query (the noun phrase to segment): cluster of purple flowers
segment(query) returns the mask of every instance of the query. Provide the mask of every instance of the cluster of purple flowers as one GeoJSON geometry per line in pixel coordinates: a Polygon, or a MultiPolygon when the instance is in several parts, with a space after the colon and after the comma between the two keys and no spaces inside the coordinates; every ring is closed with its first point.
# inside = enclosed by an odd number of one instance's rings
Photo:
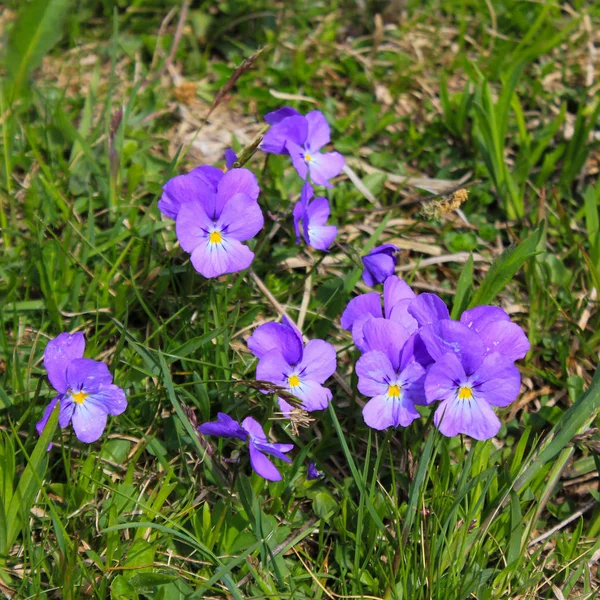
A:
{"type": "Polygon", "coordinates": [[[390,427],[407,426],[420,415],[415,406],[440,402],[434,416],[435,425],[448,437],[465,434],[479,440],[489,439],[498,433],[501,424],[492,407],[505,407],[516,399],[520,389],[520,374],[514,362],[524,357],[529,349],[529,343],[522,329],[499,307],[482,306],[465,311],[459,321],[452,320],[444,302],[436,294],[425,293],[417,296],[405,282],[393,275],[384,279],[383,300],[377,291],[360,295],[350,301],[341,318],[342,327],[351,332],[354,342],[362,354],[356,365],[359,391],[370,398],[362,412],[368,426],[380,430],[390,427]]]}
{"type": "MultiPolygon", "coordinates": [[[[193,267],[204,277],[211,278],[244,270],[253,262],[254,254],[244,243],[255,237],[264,226],[264,219],[257,201],[260,191],[256,178],[247,168],[232,168],[238,158],[232,150],[226,150],[227,174],[212,166],[201,166],[186,174],[174,177],[165,184],[158,208],[165,217],[175,220],[177,237],[182,249],[190,254],[193,267]]],[[[330,127],[321,112],[313,111],[304,116],[292,108],[286,107],[265,116],[265,120],[271,126],[263,140],[261,149],[269,153],[289,155],[295,168],[303,180],[311,179],[314,184],[332,188],[330,179],[340,173],[344,165],[344,158],[338,152],[320,153],[321,149],[330,142],[330,127]]],[[[327,250],[337,235],[337,227],[326,224],[330,213],[328,200],[323,197],[312,199],[315,191],[307,180],[302,189],[301,198],[294,208],[293,213],[297,242],[300,243],[300,226],[307,244],[319,250],[327,250]]]]}

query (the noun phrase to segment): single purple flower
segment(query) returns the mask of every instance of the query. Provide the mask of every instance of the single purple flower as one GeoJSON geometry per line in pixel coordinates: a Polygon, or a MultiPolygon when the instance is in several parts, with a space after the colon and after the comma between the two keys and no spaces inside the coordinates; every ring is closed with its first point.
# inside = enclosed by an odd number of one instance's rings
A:
{"type": "Polygon", "coordinates": [[[231,170],[234,164],[237,160],[237,154],[233,151],[234,150],[229,148],[225,150],[225,158],[226,166],[228,170],[231,170]]]}
{"type": "MultiPolygon", "coordinates": [[[[163,193],[161,198],[158,203],[158,207],[162,214],[169,218],[175,220],[182,205],[189,201],[194,199],[198,194],[198,190],[204,188],[208,189],[212,194],[216,193],[218,184],[225,174],[216,167],[204,165],[196,168],[186,174],[177,176],[169,180],[163,188],[163,193]]],[[[258,186],[256,186],[256,195],[254,199],[258,198],[258,186]]]]}
{"type": "Polygon", "coordinates": [[[304,117],[299,112],[289,106],[265,115],[265,121],[272,126],[264,137],[261,147],[263,151],[276,154],[290,154],[293,164],[301,178],[306,180],[309,174],[313,183],[327,187],[333,187],[328,180],[340,174],[344,166],[344,157],[337,152],[321,153],[320,149],[330,142],[330,128],[323,114],[318,111],[311,111],[304,117]]]}
{"type": "Polygon", "coordinates": [[[190,198],[182,204],[176,218],[176,233],[182,249],[191,254],[191,261],[195,269],[205,277],[210,278],[247,269],[255,255],[249,248],[241,243],[252,238],[262,229],[264,222],[262,213],[256,200],[259,190],[255,177],[248,169],[232,169],[223,175],[214,191],[205,185],[197,185],[195,181],[190,186],[190,198]]]}
{"type": "Polygon", "coordinates": [[[314,462],[311,462],[308,467],[307,470],[307,480],[313,480],[320,479],[324,477],[324,473],[318,470],[314,462]]]}
{"type": "Polygon", "coordinates": [[[426,404],[426,399],[424,393],[425,369],[415,360],[410,347],[406,344],[410,336],[409,332],[396,322],[380,318],[372,318],[364,325],[364,338],[368,351],[357,361],[358,388],[361,393],[372,398],[363,408],[363,416],[367,425],[372,428],[382,430],[390,427],[407,426],[420,416],[414,404],[426,404]]]}
{"type": "Polygon", "coordinates": [[[428,371],[425,382],[425,393],[428,404],[441,399],[433,420],[443,435],[450,437],[463,433],[479,440],[486,440],[497,434],[501,425],[491,406],[505,407],[518,397],[520,386],[520,374],[510,358],[496,352],[486,355],[486,347],[477,333],[462,323],[449,320],[443,320],[423,328],[421,337],[435,362],[428,371]]]}
{"type": "Polygon", "coordinates": [[[393,275],[397,260],[398,247],[392,244],[385,244],[372,249],[369,254],[362,257],[364,269],[363,274],[363,281],[367,286],[372,287],[385,281],[389,276],[393,275]]]}
{"type": "Polygon", "coordinates": [[[310,183],[306,182],[303,186],[300,201],[295,205],[293,213],[294,222],[294,226],[297,238],[295,243],[299,243],[300,229],[300,224],[302,222],[303,236],[307,244],[316,249],[326,251],[333,242],[337,234],[337,227],[325,225],[330,215],[329,201],[323,197],[316,198],[311,201],[314,191],[310,183]]]}
{"type": "Polygon", "coordinates": [[[71,421],[77,438],[82,442],[91,443],[99,439],[105,429],[108,415],[118,416],[127,408],[127,401],[124,391],[112,383],[113,377],[104,363],[84,358],[85,342],[83,333],[62,333],[48,343],[44,355],[44,363],[50,382],[59,393],[47,406],[41,420],[35,425],[40,436],[57,402],[60,402],[59,425],[64,429],[71,421]]]}
{"type": "MultiPolygon", "coordinates": [[[[257,380],[270,382],[284,389],[301,401],[301,408],[309,412],[326,408],[332,397],[330,390],[321,385],[336,371],[336,351],[332,345],[320,339],[311,340],[304,348],[300,331],[284,316],[281,324],[271,323],[259,326],[248,341],[249,348],[259,359],[256,374],[257,380]]],[[[278,398],[282,412],[289,414],[294,408],[282,398],[278,398]]]]}
{"type": "Polygon", "coordinates": [[[273,456],[289,463],[291,459],[284,454],[294,449],[293,444],[285,444],[269,442],[260,424],[253,417],[248,417],[240,424],[225,413],[218,413],[218,421],[201,424],[197,429],[203,434],[224,437],[232,437],[245,441],[249,438],[249,449],[251,466],[258,475],[270,481],[280,481],[282,477],[280,472],[270,460],[265,455],[273,456]]]}
{"type": "Polygon", "coordinates": [[[341,324],[343,328],[351,332],[356,346],[362,352],[366,351],[364,340],[363,328],[366,322],[372,318],[384,318],[389,319],[403,326],[411,333],[417,330],[418,324],[414,317],[408,312],[408,307],[416,296],[407,283],[393,274],[385,280],[383,294],[383,309],[381,303],[381,295],[377,292],[371,292],[357,296],[349,302],[341,318],[341,324]]]}
{"type": "Polygon", "coordinates": [[[502,308],[493,306],[480,306],[463,312],[459,321],[479,334],[486,348],[486,354],[498,352],[514,361],[524,358],[530,348],[529,342],[522,328],[511,321],[509,316],[502,308]]]}

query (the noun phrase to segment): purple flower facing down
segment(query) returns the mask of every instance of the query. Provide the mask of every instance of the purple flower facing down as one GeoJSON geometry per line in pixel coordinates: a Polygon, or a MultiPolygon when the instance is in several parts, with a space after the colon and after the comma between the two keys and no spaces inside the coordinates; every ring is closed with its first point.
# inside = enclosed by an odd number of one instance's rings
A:
{"type": "Polygon", "coordinates": [[[406,344],[410,336],[409,332],[399,324],[382,318],[373,318],[364,325],[365,342],[369,350],[357,361],[358,388],[361,393],[372,398],[363,409],[363,416],[367,425],[372,428],[382,430],[390,427],[407,426],[420,416],[414,404],[426,404],[424,392],[425,370],[414,358],[410,346],[406,344]]]}
{"type": "Polygon", "coordinates": [[[372,287],[385,281],[389,276],[393,275],[397,260],[398,247],[392,244],[385,244],[375,248],[368,254],[362,257],[364,269],[363,274],[363,281],[367,286],[372,287]]]}
{"type": "Polygon", "coordinates": [[[522,328],[515,323],[511,322],[509,315],[500,307],[490,306],[480,306],[463,312],[459,321],[480,335],[485,347],[485,354],[498,352],[514,361],[524,358],[530,348],[529,342],[522,328]]]}
{"type": "Polygon", "coordinates": [[[417,330],[418,324],[414,317],[408,312],[409,305],[416,296],[407,283],[396,276],[392,275],[385,280],[383,294],[383,309],[381,301],[381,295],[377,292],[371,292],[357,296],[349,302],[341,318],[341,324],[343,328],[351,332],[355,344],[361,352],[366,352],[363,330],[365,323],[372,318],[385,318],[393,321],[401,325],[411,333],[417,330]]]}
{"type": "Polygon", "coordinates": [[[329,201],[323,197],[316,198],[311,201],[313,194],[313,188],[307,181],[302,188],[300,201],[295,205],[293,213],[294,222],[294,226],[296,234],[296,243],[299,243],[300,235],[300,223],[302,223],[303,235],[306,243],[315,249],[326,251],[333,242],[337,234],[337,226],[326,225],[330,212],[329,201]]]}
{"type": "MultiPolygon", "coordinates": [[[[182,205],[197,197],[199,190],[206,188],[211,194],[215,194],[219,183],[225,174],[216,167],[204,165],[196,168],[187,174],[177,176],[169,180],[163,188],[163,193],[161,198],[158,203],[158,207],[162,214],[167,217],[175,220],[182,205]]],[[[258,196],[258,185],[257,187],[255,200],[258,196]]]]}
{"type": "Polygon", "coordinates": [[[441,433],[449,437],[465,434],[479,440],[486,440],[496,435],[502,425],[491,406],[505,407],[517,398],[520,387],[520,374],[511,359],[497,352],[486,354],[485,345],[474,331],[462,323],[448,320],[438,322],[423,329],[421,336],[435,362],[428,371],[425,382],[425,393],[428,404],[440,399],[440,404],[435,413],[434,420],[441,433]]]}
{"type": "Polygon", "coordinates": [[[119,415],[127,408],[127,402],[124,391],[112,383],[113,378],[105,364],[94,360],[83,358],[85,347],[85,341],[82,333],[63,333],[48,343],[44,355],[44,365],[47,371],[49,380],[58,393],[45,409],[42,419],[37,423],[36,427],[39,434],[43,431],[57,402],[60,403],[59,425],[64,429],[71,421],[77,438],[82,442],[91,443],[99,439],[105,429],[108,415],[119,415]]]}
{"type": "MultiPolygon", "coordinates": [[[[336,370],[336,351],[332,345],[320,339],[311,340],[304,348],[300,332],[285,316],[281,324],[271,323],[259,326],[248,341],[249,348],[259,359],[256,374],[257,380],[270,382],[282,388],[300,400],[302,409],[309,412],[326,408],[332,397],[330,390],[322,385],[336,370]]],[[[282,411],[288,415],[294,408],[283,399],[279,398],[279,403],[282,411]]]]}
{"type": "Polygon", "coordinates": [[[318,471],[314,462],[311,462],[308,467],[307,470],[307,480],[313,480],[320,479],[324,477],[324,473],[320,471],[318,471]]]}
{"type": "Polygon", "coordinates": [[[263,151],[276,154],[290,154],[293,164],[301,178],[306,180],[309,174],[313,183],[327,187],[332,187],[329,180],[339,174],[344,166],[344,157],[337,152],[321,153],[321,149],[330,142],[330,128],[323,114],[318,111],[311,111],[305,117],[291,107],[286,107],[265,115],[265,121],[272,126],[264,137],[261,147],[263,151]]]}
{"type": "Polygon", "coordinates": [[[233,149],[229,148],[225,150],[225,160],[226,166],[228,170],[231,170],[238,157],[237,156],[233,149]]]}
{"type": "Polygon", "coordinates": [[[218,413],[218,421],[201,424],[198,429],[202,434],[215,436],[236,438],[244,441],[248,440],[251,466],[258,475],[270,481],[280,481],[282,477],[279,471],[267,456],[273,456],[289,463],[291,459],[284,454],[293,450],[293,444],[284,444],[269,442],[260,424],[253,417],[248,417],[240,424],[224,413],[218,413]]]}
{"type": "Polygon", "coordinates": [[[255,177],[248,169],[232,169],[222,176],[215,190],[194,180],[188,183],[190,196],[181,206],[176,219],[176,233],[181,246],[185,251],[190,253],[192,265],[204,277],[210,278],[243,270],[250,266],[255,254],[246,246],[241,243],[252,238],[263,228],[264,219],[256,199],[260,191],[255,177]]]}

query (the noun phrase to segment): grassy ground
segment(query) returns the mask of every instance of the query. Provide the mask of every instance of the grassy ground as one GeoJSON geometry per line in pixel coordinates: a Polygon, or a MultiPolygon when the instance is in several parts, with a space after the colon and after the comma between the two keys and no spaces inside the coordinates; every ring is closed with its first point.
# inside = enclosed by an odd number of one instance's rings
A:
{"type": "Polygon", "coordinates": [[[598,598],[600,550],[598,383],[592,379],[600,346],[597,292],[600,286],[599,142],[600,9],[594,4],[480,0],[414,2],[233,0],[189,6],[167,1],[34,0],[8,3],[0,14],[0,37],[4,42],[0,118],[0,244],[0,589],[8,598],[394,598],[399,599],[598,598]],[[402,247],[398,272],[419,291],[437,291],[457,312],[471,301],[499,303],[526,329],[533,349],[522,364],[523,394],[502,415],[503,427],[497,439],[483,443],[443,438],[430,428],[429,411],[410,428],[377,435],[363,424],[353,368],[356,354],[338,319],[348,299],[361,290],[356,255],[384,240],[402,247]],[[261,130],[263,113],[288,104],[305,111],[318,107],[330,119],[334,144],[366,187],[366,194],[344,174],[329,195],[340,242],[327,256],[295,245],[289,210],[301,187],[286,159],[257,153],[247,166],[259,175],[266,226],[256,242],[254,270],[209,282],[196,274],[177,245],[171,222],[161,220],[156,203],[167,178],[202,163],[221,164],[225,147],[243,148],[261,130]],[[274,417],[274,403],[252,387],[256,364],[244,343],[254,325],[276,318],[283,308],[308,334],[336,344],[342,385],[335,380],[333,406],[296,434],[283,421],[272,421],[271,436],[297,445],[293,463],[280,483],[267,484],[242,463],[223,462],[234,447],[211,439],[212,455],[192,427],[223,410],[237,416],[274,417]],[[41,362],[46,342],[63,331],[85,331],[88,357],[106,360],[130,400],[126,414],[112,419],[101,441],[86,447],[65,429],[48,455],[34,427],[52,393],[41,362]],[[431,214],[431,193],[447,193],[462,186],[471,192],[460,214],[431,214]],[[227,85],[234,68],[260,48],[265,50],[233,86],[227,85]],[[306,466],[311,459],[326,473],[323,481],[306,481],[306,466]],[[204,119],[219,90],[225,91],[207,123],[204,119]],[[519,241],[518,249],[500,259],[503,249],[519,241]]]}

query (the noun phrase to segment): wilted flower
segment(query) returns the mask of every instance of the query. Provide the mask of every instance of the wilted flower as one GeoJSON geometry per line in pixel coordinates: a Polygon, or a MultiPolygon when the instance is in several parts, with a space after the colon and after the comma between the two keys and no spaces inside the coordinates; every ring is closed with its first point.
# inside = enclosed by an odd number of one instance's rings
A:
{"type": "MultiPolygon", "coordinates": [[[[330,390],[321,385],[336,371],[336,351],[332,345],[320,339],[311,340],[304,348],[301,334],[292,322],[284,316],[281,323],[270,323],[259,326],[248,341],[248,347],[259,360],[256,374],[257,380],[269,382],[283,388],[301,401],[301,408],[308,412],[326,408],[332,396],[330,390]]],[[[278,398],[282,412],[289,414],[294,408],[283,399],[278,398]]]]}
{"type": "Polygon", "coordinates": [[[511,359],[497,352],[486,354],[486,347],[478,335],[464,324],[450,320],[443,320],[422,329],[420,335],[435,363],[430,367],[425,382],[425,392],[428,404],[441,399],[434,418],[435,423],[443,434],[449,437],[464,433],[478,440],[486,440],[497,434],[502,425],[491,406],[505,407],[515,400],[520,390],[520,374],[511,359]]]}
{"type": "Polygon", "coordinates": [[[264,222],[262,213],[256,199],[260,191],[255,177],[248,169],[232,169],[222,176],[215,190],[198,179],[189,177],[185,184],[188,197],[182,203],[176,218],[176,234],[182,248],[191,254],[191,261],[195,269],[204,276],[210,278],[247,269],[255,255],[249,248],[241,243],[252,238],[262,229],[264,222]]]}
{"type": "Polygon", "coordinates": [[[323,114],[318,111],[311,111],[305,117],[291,107],[285,107],[265,115],[265,121],[272,126],[264,137],[261,147],[263,151],[276,154],[289,154],[298,173],[305,181],[309,175],[314,184],[332,187],[328,180],[338,175],[342,171],[344,164],[344,157],[337,152],[321,153],[320,149],[330,142],[330,128],[323,114]]]}
{"type": "Polygon", "coordinates": [[[307,470],[307,479],[310,480],[314,480],[319,479],[324,477],[324,473],[318,470],[314,462],[311,462],[308,467],[307,470]]]}
{"type": "Polygon", "coordinates": [[[302,222],[303,236],[307,244],[318,250],[327,250],[337,235],[337,226],[325,225],[330,215],[330,209],[328,200],[323,197],[316,198],[311,201],[314,191],[310,183],[306,182],[303,186],[300,201],[295,205],[293,213],[294,221],[294,226],[297,238],[299,244],[300,228],[302,222]]]}
{"type": "Polygon", "coordinates": [[[234,164],[237,160],[237,155],[233,149],[229,148],[225,150],[225,160],[227,169],[229,170],[232,168],[234,164]]]}
{"type": "Polygon", "coordinates": [[[372,318],[364,324],[364,339],[367,350],[357,362],[358,388],[361,393],[372,398],[363,408],[363,416],[367,425],[378,430],[401,426],[406,427],[420,416],[414,404],[426,404],[423,386],[425,378],[425,370],[414,358],[411,347],[406,343],[410,336],[409,332],[396,322],[380,318],[372,318]]]}
{"type": "Polygon", "coordinates": [[[57,402],[60,402],[59,425],[64,429],[71,421],[77,438],[82,442],[91,443],[100,438],[106,426],[108,415],[118,416],[127,408],[127,401],[124,391],[112,383],[113,377],[104,363],[84,358],[85,342],[83,333],[62,333],[48,343],[45,351],[43,364],[47,371],[49,380],[58,393],[45,409],[42,419],[35,425],[40,436],[57,402]]]}
{"type": "Polygon", "coordinates": [[[364,268],[363,273],[363,281],[367,286],[372,287],[385,281],[389,276],[393,275],[397,259],[398,247],[392,244],[384,244],[373,249],[366,255],[362,257],[362,260],[364,268]]]}
{"type": "Polygon", "coordinates": [[[291,459],[284,454],[293,449],[293,444],[285,444],[269,442],[260,424],[253,417],[248,417],[240,424],[225,413],[218,413],[218,420],[200,425],[198,429],[202,434],[207,435],[238,438],[244,441],[249,440],[249,449],[251,466],[258,475],[270,481],[278,481],[282,479],[280,472],[266,455],[273,456],[289,463],[291,459]]]}

